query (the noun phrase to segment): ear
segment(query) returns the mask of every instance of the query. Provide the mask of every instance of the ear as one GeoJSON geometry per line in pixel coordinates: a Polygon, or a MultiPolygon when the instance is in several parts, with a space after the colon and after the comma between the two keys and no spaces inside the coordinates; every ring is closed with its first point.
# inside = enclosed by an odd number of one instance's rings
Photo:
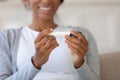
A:
{"type": "Polygon", "coordinates": [[[24,5],[27,10],[31,10],[29,3],[29,0],[22,0],[22,1],[24,5]]]}

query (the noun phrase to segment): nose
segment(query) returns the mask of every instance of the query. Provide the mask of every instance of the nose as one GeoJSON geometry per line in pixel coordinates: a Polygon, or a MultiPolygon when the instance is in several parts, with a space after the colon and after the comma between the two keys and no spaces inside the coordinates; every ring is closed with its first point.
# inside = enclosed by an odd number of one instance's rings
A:
{"type": "Polygon", "coordinates": [[[41,0],[41,3],[46,4],[48,4],[52,2],[52,0],[41,0]]]}

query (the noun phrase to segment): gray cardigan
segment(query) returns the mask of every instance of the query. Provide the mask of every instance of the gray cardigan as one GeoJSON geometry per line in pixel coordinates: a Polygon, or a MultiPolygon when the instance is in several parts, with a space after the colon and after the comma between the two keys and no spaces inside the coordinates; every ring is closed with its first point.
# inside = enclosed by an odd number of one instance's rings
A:
{"type": "MultiPolygon", "coordinates": [[[[12,29],[4,30],[0,32],[0,80],[32,80],[35,76],[40,70],[35,68],[32,63],[32,62],[27,63],[29,64],[24,65],[24,67],[20,70],[18,70],[16,64],[16,60],[19,43],[20,33],[22,29],[23,28],[18,28],[20,29],[12,29]]],[[[81,28],[73,28],[80,31],[84,34],[88,41],[89,45],[89,50],[86,55],[84,64],[78,69],[76,69],[76,71],[78,74],[78,76],[80,76],[82,80],[100,80],[100,74],[99,61],[99,57],[96,44],[94,39],[90,32],[88,30],[81,28]]]]}

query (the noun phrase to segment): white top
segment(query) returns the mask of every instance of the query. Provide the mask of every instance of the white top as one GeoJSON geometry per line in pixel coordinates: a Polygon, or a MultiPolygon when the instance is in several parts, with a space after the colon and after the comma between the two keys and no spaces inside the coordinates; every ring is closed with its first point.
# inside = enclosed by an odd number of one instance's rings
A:
{"type": "MultiPolygon", "coordinates": [[[[24,27],[21,28],[17,29],[12,29],[4,30],[0,32],[0,80],[6,80],[4,79],[11,80],[33,80],[33,78],[37,75],[40,70],[41,73],[41,70],[35,68],[32,63],[31,60],[27,63],[29,64],[24,65],[21,70],[20,67],[18,71],[17,61],[17,54],[19,54],[18,57],[20,54],[18,53],[18,47],[22,49],[20,49],[19,49],[19,52],[21,51],[20,50],[27,50],[25,54],[29,54],[30,56],[30,53],[27,53],[28,50],[32,50],[28,48],[24,49],[25,47],[24,45],[24,48],[20,47],[19,46],[20,41],[20,37],[23,33],[21,35],[21,31],[22,31],[24,27]],[[14,74],[11,74],[12,73],[14,74]]],[[[94,37],[92,35],[89,31],[84,28],[80,27],[70,27],[73,29],[80,31],[85,36],[88,41],[89,45],[88,44],[89,50],[87,53],[84,64],[79,68],[75,70],[79,76],[81,80],[100,80],[100,70],[99,59],[99,55],[97,49],[97,48],[94,37]]],[[[28,62],[26,60],[22,60],[24,61],[24,64],[28,62]]],[[[59,78],[57,79],[56,80],[60,79],[58,80],[64,80],[59,78]]],[[[40,80],[46,80],[44,79],[37,79],[40,80]]],[[[23,57],[24,53],[20,53],[22,54],[23,54],[23,56],[21,57],[23,57]]],[[[24,58],[22,58],[19,60],[20,61],[22,59],[24,58]]],[[[28,44],[26,43],[24,42],[24,44],[28,44]]],[[[24,32],[27,33],[27,31],[24,32]]],[[[44,76],[46,77],[45,74],[44,76]]],[[[69,27],[68,25],[67,27],[69,27]]],[[[75,80],[74,78],[73,80],[75,80]]]]}
{"type": "MultiPolygon", "coordinates": [[[[61,26],[59,26],[53,31],[59,33],[62,31],[62,35],[55,35],[57,41],[59,45],[59,47],[55,48],[51,53],[49,57],[49,60],[43,65],[41,70],[39,72],[35,77],[34,80],[41,80],[39,79],[44,80],[78,80],[78,79],[77,75],[73,66],[71,55],[71,51],[70,50],[67,46],[65,42],[64,36],[64,32],[70,32],[71,29],[69,28],[58,28],[61,26]]],[[[17,65],[18,69],[20,69],[27,63],[31,61],[31,57],[35,54],[35,48],[34,41],[38,34],[40,34],[40,32],[35,31],[31,29],[28,27],[24,27],[21,33],[20,42],[18,50],[17,61],[17,65]]]]}

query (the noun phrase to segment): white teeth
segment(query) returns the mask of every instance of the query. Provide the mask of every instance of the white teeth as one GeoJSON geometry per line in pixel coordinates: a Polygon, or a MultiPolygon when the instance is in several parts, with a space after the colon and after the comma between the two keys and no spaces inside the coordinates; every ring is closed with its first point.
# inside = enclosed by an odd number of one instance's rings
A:
{"type": "Polygon", "coordinates": [[[40,7],[41,10],[45,10],[46,11],[51,9],[51,7],[40,7]]]}

